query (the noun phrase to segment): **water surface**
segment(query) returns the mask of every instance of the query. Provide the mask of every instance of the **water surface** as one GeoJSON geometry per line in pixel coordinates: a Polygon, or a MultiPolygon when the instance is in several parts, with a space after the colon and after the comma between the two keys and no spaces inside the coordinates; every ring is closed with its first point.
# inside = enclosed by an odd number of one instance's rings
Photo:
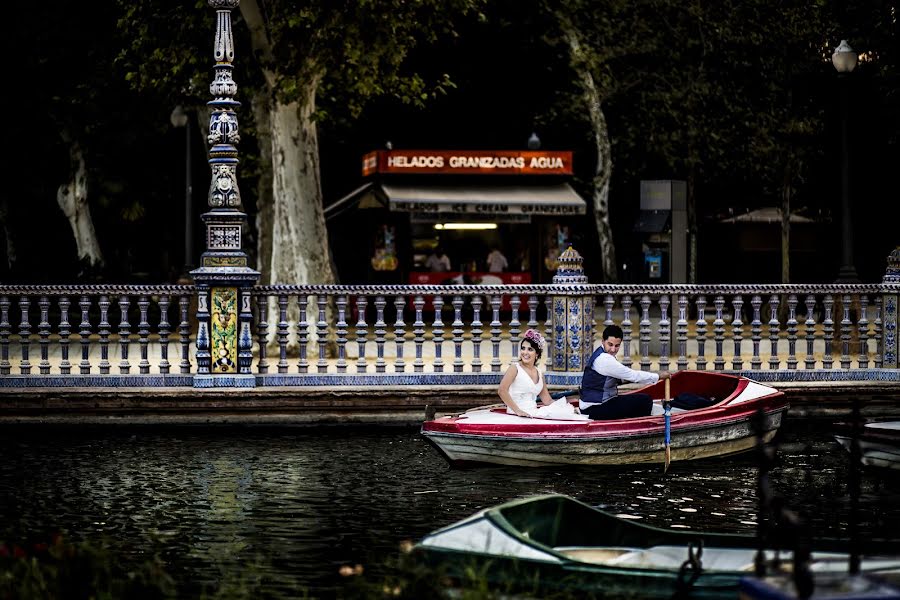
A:
{"type": "MultiPolygon", "coordinates": [[[[532,494],[559,492],[656,526],[754,533],[757,511],[757,471],[752,455],[693,463],[675,463],[665,476],[660,465],[613,469],[598,468],[538,469],[511,467],[452,469],[415,430],[390,428],[261,429],[257,428],[91,429],[0,429],[0,540],[39,541],[61,531],[71,539],[104,540],[124,560],[140,561],[157,551],[187,596],[250,567],[272,592],[329,597],[338,594],[347,580],[337,574],[341,566],[362,564],[369,579],[383,575],[385,558],[395,556],[399,545],[493,504],[532,494]]],[[[806,518],[818,535],[847,536],[851,515],[848,457],[826,430],[788,419],[780,435],[780,459],[771,476],[773,489],[806,518]]],[[[858,522],[862,536],[900,532],[900,486],[896,481],[864,472],[858,522]]]]}

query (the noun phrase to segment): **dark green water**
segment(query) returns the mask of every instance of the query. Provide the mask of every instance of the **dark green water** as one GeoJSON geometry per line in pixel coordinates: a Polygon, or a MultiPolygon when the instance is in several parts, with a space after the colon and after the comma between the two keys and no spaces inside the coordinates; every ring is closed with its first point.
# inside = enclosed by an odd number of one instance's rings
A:
{"type": "MultiPolygon", "coordinates": [[[[386,557],[396,555],[399,545],[468,515],[481,508],[526,495],[558,491],[653,525],[752,533],[755,529],[757,471],[751,456],[674,465],[666,476],[660,467],[552,469],[496,467],[454,470],[412,429],[130,429],[96,429],[88,431],[30,428],[0,431],[0,540],[27,542],[44,540],[61,531],[70,539],[106,541],[121,560],[141,560],[158,551],[186,596],[191,596],[251,567],[271,591],[291,595],[307,591],[314,597],[339,596],[347,580],[337,574],[342,565],[362,564],[369,579],[379,579],[386,557]]],[[[849,460],[826,429],[788,420],[780,434],[780,460],[771,476],[773,490],[804,516],[816,534],[847,537],[851,511],[848,496],[849,460]]],[[[900,482],[863,472],[858,524],[863,537],[872,535],[900,537],[900,482]]]]}

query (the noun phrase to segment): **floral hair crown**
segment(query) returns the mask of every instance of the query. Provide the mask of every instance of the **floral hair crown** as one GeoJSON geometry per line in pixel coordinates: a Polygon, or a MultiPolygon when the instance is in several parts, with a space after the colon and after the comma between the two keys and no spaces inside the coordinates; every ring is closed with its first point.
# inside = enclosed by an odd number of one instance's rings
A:
{"type": "Polygon", "coordinates": [[[524,335],[524,339],[530,341],[537,346],[542,354],[545,348],[545,340],[543,336],[537,331],[533,329],[528,329],[524,335]]]}

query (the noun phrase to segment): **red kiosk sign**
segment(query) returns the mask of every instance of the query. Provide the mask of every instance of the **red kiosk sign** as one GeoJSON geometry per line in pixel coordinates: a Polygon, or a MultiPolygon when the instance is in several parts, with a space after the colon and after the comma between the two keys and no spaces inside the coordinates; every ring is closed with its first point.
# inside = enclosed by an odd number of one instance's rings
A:
{"type": "Polygon", "coordinates": [[[415,150],[377,150],[363,156],[362,173],[364,177],[376,174],[455,174],[540,175],[572,175],[572,151],[451,151],[415,150]]]}

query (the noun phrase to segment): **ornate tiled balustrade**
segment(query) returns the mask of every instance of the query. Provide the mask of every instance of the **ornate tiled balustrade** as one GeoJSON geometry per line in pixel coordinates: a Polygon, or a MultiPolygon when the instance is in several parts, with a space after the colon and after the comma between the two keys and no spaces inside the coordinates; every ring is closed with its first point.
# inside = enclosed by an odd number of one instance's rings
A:
{"type": "MultiPolygon", "coordinates": [[[[383,385],[390,386],[495,384],[516,353],[521,336],[528,327],[542,330],[552,346],[545,360],[549,382],[564,385],[576,383],[586,355],[606,324],[616,323],[624,329],[621,361],[637,369],[703,369],[748,372],[753,378],[769,380],[899,380],[897,365],[896,310],[900,284],[861,285],[659,285],[633,286],[570,284],[507,286],[259,286],[252,288],[253,338],[252,380],[256,386],[383,385]],[[267,322],[267,314],[277,314],[276,322],[267,322]]],[[[150,387],[195,385],[196,307],[194,286],[0,286],[0,387],[150,387]]]]}

